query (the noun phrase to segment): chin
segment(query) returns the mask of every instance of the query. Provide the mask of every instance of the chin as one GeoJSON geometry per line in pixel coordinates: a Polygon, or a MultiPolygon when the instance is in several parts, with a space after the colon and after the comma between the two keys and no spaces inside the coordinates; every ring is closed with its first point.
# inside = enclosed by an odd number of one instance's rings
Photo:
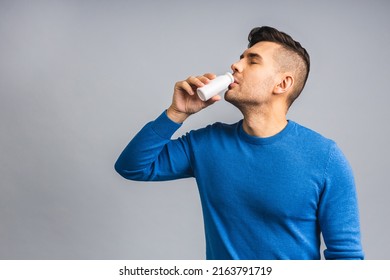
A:
{"type": "Polygon", "coordinates": [[[226,91],[224,95],[224,99],[229,102],[230,100],[234,99],[235,93],[231,91],[233,90],[227,90],[229,91],[226,91]]]}
{"type": "Polygon", "coordinates": [[[227,93],[229,92],[225,93],[224,97],[225,101],[229,102],[230,103],[235,106],[236,106],[240,103],[239,98],[236,97],[238,96],[231,92],[227,93]]]}

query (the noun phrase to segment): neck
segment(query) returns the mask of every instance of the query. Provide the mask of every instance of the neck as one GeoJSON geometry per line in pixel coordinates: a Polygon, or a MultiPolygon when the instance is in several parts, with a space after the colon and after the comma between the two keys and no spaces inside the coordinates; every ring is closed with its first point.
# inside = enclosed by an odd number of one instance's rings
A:
{"type": "Polygon", "coordinates": [[[263,110],[249,110],[245,112],[242,112],[244,116],[243,124],[243,128],[246,133],[250,135],[264,138],[269,137],[275,135],[284,129],[288,123],[286,117],[286,112],[282,110],[263,110]]]}

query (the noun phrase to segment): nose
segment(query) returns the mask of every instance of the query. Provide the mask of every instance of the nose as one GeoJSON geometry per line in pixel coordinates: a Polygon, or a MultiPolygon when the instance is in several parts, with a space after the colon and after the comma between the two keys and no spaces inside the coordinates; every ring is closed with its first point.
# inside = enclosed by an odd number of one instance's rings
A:
{"type": "Polygon", "coordinates": [[[238,72],[242,72],[242,66],[240,65],[240,61],[242,60],[238,61],[234,63],[231,65],[231,70],[232,68],[233,73],[238,72]]]}

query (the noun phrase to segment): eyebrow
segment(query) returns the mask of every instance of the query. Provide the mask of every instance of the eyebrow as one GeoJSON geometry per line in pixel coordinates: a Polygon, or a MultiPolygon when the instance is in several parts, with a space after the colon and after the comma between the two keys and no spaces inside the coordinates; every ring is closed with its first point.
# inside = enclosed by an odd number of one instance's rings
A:
{"type": "Polygon", "coordinates": [[[240,55],[240,59],[242,59],[246,56],[252,59],[257,59],[261,60],[264,58],[260,57],[262,56],[256,53],[250,52],[248,53],[244,53],[240,55]]]}

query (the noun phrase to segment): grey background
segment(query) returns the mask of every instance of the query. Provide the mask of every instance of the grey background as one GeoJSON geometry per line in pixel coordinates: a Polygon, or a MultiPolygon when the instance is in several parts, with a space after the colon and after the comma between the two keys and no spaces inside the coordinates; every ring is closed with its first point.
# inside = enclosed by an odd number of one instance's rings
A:
{"type": "MultiPolygon", "coordinates": [[[[196,185],[192,179],[158,183],[139,183],[124,180],[112,170],[115,160],[127,143],[144,124],[158,116],[170,103],[174,83],[189,76],[209,72],[224,73],[246,48],[248,31],[255,26],[270,25],[289,33],[306,47],[311,55],[312,71],[306,88],[291,110],[288,117],[335,140],[349,159],[355,173],[360,205],[363,243],[367,259],[390,259],[390,225],[388,200],[389,192],[388,174],[390,165],[388,111],[390,101],[389,92],[390,1],[382,1],[152,1],[0,1],[0,259],[203,259],[205,255],[202,217],[196,185]]],[[[237,109],[222,101],[188,120],[176,135],[218,121],[230,123],[242,118],[237,109]]]]}

